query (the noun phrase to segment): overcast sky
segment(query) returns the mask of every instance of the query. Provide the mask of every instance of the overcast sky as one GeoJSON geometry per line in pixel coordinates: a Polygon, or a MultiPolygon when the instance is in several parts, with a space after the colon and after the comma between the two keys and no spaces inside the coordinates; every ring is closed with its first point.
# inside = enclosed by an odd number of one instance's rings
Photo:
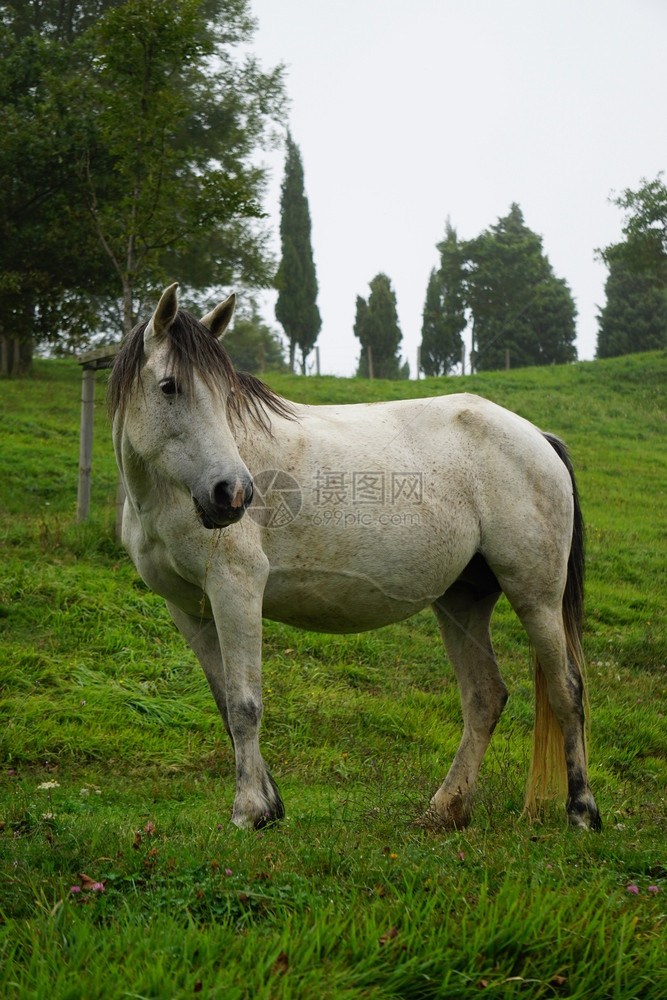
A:
{"type": "MultiPolygon", "coordinates": [[[[527,225],[539,234],[556,275],[567,281],[577,303],[578,357],[589,360],[595,353],[598,307],[604,303],[605,267],[595,259],[594,250],[621,238],[622,212],[608,201],[611,194],[653,178],[667,166],[667,0],[251,0],[258,27],[252,48],[266,68],[284,62],[292,134],[302,154],[323,325],[319,340],[322,374],[352,375],[355,371],[360,345],[352,333],[357,295],[368,296],[368,282],[381,270],[389,276],[396,294],[405,355],[414,378],[426,287],[448,216],[461,239],[471,239],[507,213],[512,202],[520,204],[527,225]]],[[[266,158],[273,169],[268,201],[278,254],[279,203],[284,153],[266,158]]],[[[270,296],[263,311],[279,331],[270,296]]]]}

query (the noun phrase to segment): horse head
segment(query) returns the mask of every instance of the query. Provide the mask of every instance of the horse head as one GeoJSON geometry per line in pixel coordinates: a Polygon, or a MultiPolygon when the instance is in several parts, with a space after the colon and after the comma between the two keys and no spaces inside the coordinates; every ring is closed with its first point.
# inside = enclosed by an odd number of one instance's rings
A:
{"type": "MultiPolygon", "coordinates": [[[[201,524],[208,529],[224,527],[240,520],[253,497],[253,478],[240,457],[228,417],[228,395],[233,392],[233,367],[219,341],[232,318],[236,301],[233,294],[199,321],[178,308],[177,282],[164,291],[153,314],[141,333],[143,345],[140,373],[128,373],[132,378],[132,391],[115,390],[121,401],[123,444],[120,451],[140,460],[129,465],[143,468],[153,488],[160,488],[156,480],[165,479],[180,491],[189,493],[201,524]]],[[[147,477],[138,476],[138,490],[147,477]]],[[[137,357],[141,345],[134,350],[137,357]]]]}

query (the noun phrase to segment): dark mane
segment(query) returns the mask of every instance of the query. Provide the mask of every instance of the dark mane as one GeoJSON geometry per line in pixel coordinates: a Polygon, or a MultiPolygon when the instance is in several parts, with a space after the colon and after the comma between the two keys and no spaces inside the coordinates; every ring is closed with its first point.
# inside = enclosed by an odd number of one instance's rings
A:
{"type": "MultiPolygon", "coordinates": [[[[294,412],[289,402],[277,394],[258,378],[248,372],[237,372],[228,354],[218,339],[191,314],[179,309],[169,332],[168,366],[171,374],[187,393],[192,390],[195,369],[211,391],[218,391],[224,386],[227,390],[227,408],[230,419],[243,422],[247,417],[266,430],[270,430],[270,413],[294,420],[294,412]]],[[[124,413],[129,394],[136,383],[140,386],[144,355],[144,334],[149,320],[134,328],[123,343],[115,361],[108,384],[107,403],[110,417],[124,413]]]]}

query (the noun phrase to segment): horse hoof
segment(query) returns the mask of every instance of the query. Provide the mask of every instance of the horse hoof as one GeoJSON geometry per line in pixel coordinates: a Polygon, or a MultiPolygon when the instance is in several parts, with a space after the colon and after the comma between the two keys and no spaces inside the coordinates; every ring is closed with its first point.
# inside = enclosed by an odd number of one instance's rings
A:
{"type": "Polygon", "coordinates": [[[254,830],[261,830],[267,827],[274,825],[282,820],[284,814],[281,811],[280,815],[275,815],[271,816],[268,812],[254,821],[254,830]]]}
{"type": "Polygon", "coordinates": [[[240,829],[251,829],[260,830],[283,819],[285,814],[284,805],[277,788],[267,771],[267,779],[264,789],[265,793],[258,802],[255,796],[254,801],[242,800],[235,803],[231,819],[232,823],[240,829]]]}
{"type": "Polygon", "coordinates": [[[567,808],[569,821],[572,826],[584,829],[589,829],[598,832],[602,829],[602,821],[597,806],[590,791],[588,794],[574,800],[569,800],[567,808]]]}
{"type": "Polygon", "coordinates": [[[568,815],[570,825],[578,829],[599,832],[602,830],[602,820],[596,808],[594,812],[587,811],[585,815],[581,813],[574,813],[570,812],[568,815]]]}
{"type": "Polygon", "coordinates": [[[449,807],[445,809],[436,809],[431,805],[424,815],[415,824],[428,832],[439,832],[455,830],[462,830],[466,828],[470,819],[469,813],[459,802],[459,807],[455,809],[449,807]]]}

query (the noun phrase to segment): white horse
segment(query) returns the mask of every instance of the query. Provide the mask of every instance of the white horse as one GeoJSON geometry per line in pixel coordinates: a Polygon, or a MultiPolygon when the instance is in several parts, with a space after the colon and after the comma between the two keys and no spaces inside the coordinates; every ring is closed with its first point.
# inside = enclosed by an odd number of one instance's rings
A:
{"type": "Polygon", "coordinates": [[[572,471],[563,445],[520,417],[488,401],[465,393],[426,399],[345,406],[302,406],[283,400],[253,376],[236,372],[219,340],[234,313],[233,295],[200,321],[178,309],[177,284],[166,288],[151,319],[134,330],[121,349],[108,386],[115,452],[127,496],[123,519],[123,541],[146,585],[165,598],[172,617],[202,665],[235,751],[236,792],[231,821],[240,827],[259,827],[284,816],[282,801],[260,752],[262,617],[311,630],[341,633],[367,630],[405,619],[431,604],[459,685],[464,725],[461,743],[447,776],[431,800],[423,822],[434,827],[462,827],[468,822],[471,795],[485,750],[508,697],[491,645],[488,621],[502,590],[526,629],[536,655],[536,715],[533,763],[526,804],[553,790],[552,757],[567,777],[567,814],[575,826],[599,828],[601,820],[588,783],[581,658],[583,549],[582,524],[572,471]]]}

